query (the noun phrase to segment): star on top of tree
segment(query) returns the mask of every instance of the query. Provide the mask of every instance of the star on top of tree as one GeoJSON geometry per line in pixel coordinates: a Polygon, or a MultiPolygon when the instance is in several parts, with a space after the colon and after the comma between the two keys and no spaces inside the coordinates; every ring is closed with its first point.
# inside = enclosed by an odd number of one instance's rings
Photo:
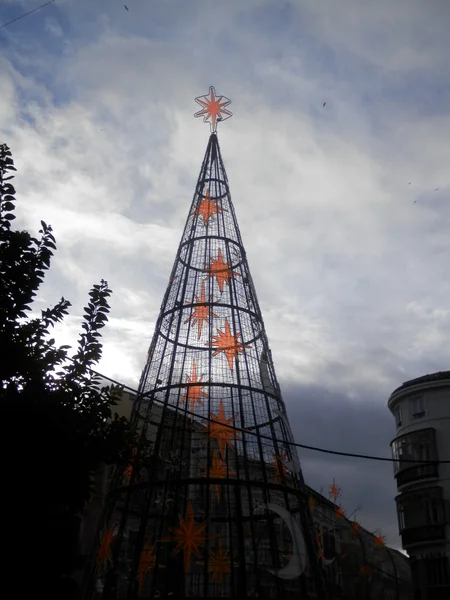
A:
{"type": "Polygon", "coordinates": [[[198,117],[203,117],[204,123],[209,122],[210,124],[211,133],[217,132],[217,124],[219,121],[223,121],[231,117],[232,113],[224,108],[232,102],[229,99],[223,96],[216,96],[215,88],[212,85],[209,90],[209,95],[206,95],[195,98],[195,101],[203,108],[193,116],[198,117]]]}

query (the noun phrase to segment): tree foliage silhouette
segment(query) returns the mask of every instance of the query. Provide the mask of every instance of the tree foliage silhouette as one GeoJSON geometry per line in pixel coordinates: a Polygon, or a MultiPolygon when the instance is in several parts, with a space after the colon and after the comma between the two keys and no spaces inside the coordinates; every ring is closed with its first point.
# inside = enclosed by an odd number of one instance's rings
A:
{"type": "Polygon", "coordinates": [[[47,597],[60,594],[59,581],[72,570],[76,552],[79,518],[91,495],[91,477],[101,465],[128,461],[131,436],[128,421],[112,411],[122,391],[118,386],[101,387],[99,377],[89,370],[102,358],[101,331],[107,321],[111,291],[104,280],[90,290],[76,354],[68,361],[69,346],[56,346],[50,335],[51,329],[67,315],[70,302],[63,298],[53,307],[42,311],[40,316],[32,316],[32,303],[50,265],[51,258],[56,247],[51,227],[41,220],[40,239],[35,239],[27,231],[13,231],[12,222],[15,218],[15,189],[11,182],[15,169],[9,146],[0,145],[0,345],[2,357],[0,361],[0,440],[3,482],[7,507],[2,536],[7,538],[7,553],[16,572],[18,587],[32,585],[35,594],[45,589],[47,597]]]}

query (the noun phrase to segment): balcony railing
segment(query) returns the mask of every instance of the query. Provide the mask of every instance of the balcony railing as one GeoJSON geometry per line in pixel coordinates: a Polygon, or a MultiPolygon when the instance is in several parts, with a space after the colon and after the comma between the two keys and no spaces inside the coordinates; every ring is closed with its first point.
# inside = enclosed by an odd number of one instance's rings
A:
{"type": "Polygon", "coordinates": [[[434,525],[430,525],[406,529],[401,532],[402,542],[403,546],[406,547],[415,544],[445,540],[445,524],[436,524],[434,525]]]}
{"type": "Polygon", "coordinates": [[[422,479],[434,478],[438,477],[438,465],[435,463],[431,463],[429,464],[419,464],[419,465],[403,469],[396,474],[395,477],[397,482],[397,486],[399,487],[417,480],[422,479]]]}

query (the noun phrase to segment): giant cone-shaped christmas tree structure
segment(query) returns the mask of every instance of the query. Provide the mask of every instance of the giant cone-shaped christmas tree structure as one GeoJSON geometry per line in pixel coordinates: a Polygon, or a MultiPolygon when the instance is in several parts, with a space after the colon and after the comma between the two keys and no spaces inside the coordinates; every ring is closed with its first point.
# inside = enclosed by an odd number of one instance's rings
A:
{"type": "Polygon", "coordinates": [[[229,117],[228,99],[216,96],[212,87],[209,95],[196,99],[203,109],[196,114],[211,123],[211,133],[189,214],[162,305],[131,418],[139,440],[132,462],[117,475],[107,501],[87,597],[92,598],[259,598],[282,599],[325,598],[318,558],[320,552],[304,491],[300,467],[276,377],[262,317],[234,211],[216,132],[217,122],[229,117]]]}

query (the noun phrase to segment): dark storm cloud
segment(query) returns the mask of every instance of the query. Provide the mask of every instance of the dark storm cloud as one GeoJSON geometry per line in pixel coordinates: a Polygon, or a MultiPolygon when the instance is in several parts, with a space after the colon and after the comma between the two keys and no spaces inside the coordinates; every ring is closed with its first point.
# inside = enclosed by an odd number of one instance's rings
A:
{"type": "MultiPolygon", "coordinates": [[[[295,441],[302,444],[337,451],[391,458],[390,443],[395,434],[394,420],[387,407],[387,397],[368,387],[356,400],[342,392],[330,390],[319,385],[288,385],[283,386],[282,390],[295,441]]],[[[363,526],[371,531],[380,528],[387,537],[389,545],[400,547],[395,503],[396,487],[393,475],[392,463],[340,456],[299,448],[299,455],[306,483],[327,497],[330,485],[334,478],[343,491],[340,500],[347,515],[361,507],[356,516],[363,526]]]]}

